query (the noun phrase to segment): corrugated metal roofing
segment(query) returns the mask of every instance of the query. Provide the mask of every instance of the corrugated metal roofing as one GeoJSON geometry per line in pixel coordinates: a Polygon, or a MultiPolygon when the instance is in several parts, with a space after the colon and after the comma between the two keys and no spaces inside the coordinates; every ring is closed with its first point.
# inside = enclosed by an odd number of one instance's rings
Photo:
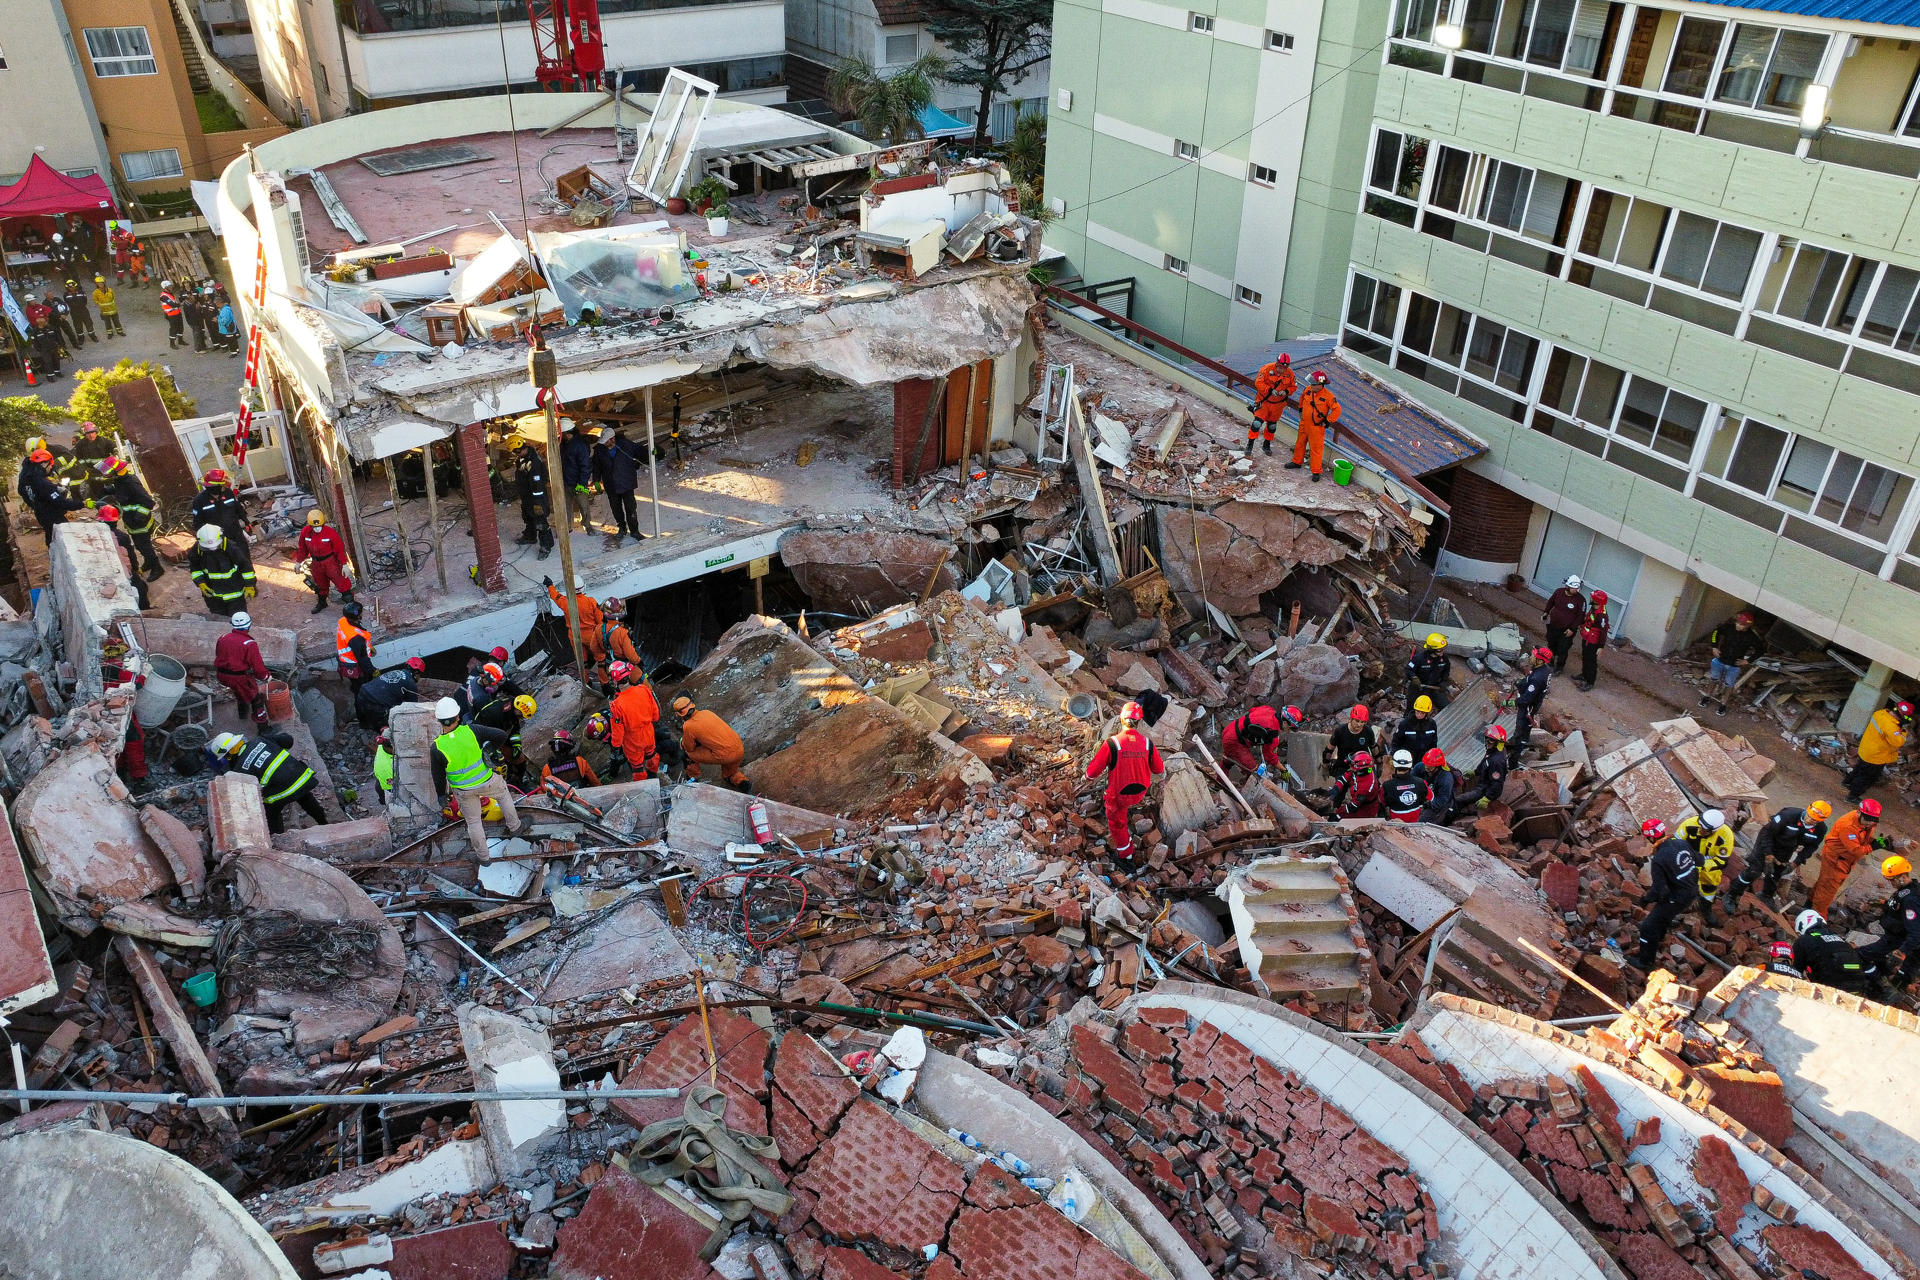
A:
{"type": "Polygon", "coordinates": [[[1782,13],[1801,16],[1911,27],[1920,26],[1920,0],[1709,0],[1715,6],[1782,13]]]}
{"type": "Polygon", "coordinates": [[[1310,372],[1322,368],[1343,411],[1328,452],[1336,454],[1338,433],[1353,433],[1416,478],[1427,476],[1487,452],[1484,443],[1438,418],[1416,402],[1404,398],[1342,359],[1335,349],[1334,339],[1289,340],[1225,358],[1222,363],[1249,376],[1282,353],[1287,353],[1303,387],[1310,372]]]}

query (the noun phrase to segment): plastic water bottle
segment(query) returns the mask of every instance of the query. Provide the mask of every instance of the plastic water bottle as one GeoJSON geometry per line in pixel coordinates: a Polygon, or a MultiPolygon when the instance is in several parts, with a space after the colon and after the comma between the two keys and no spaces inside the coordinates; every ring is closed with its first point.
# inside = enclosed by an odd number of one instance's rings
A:
{"type": "Polygon", "coordinates": [[[963,1145],[973,1150],[984,1150],[983,1144],[975,1136],[955,1128],[948,1128],[946,1131],[948,1136],[963,1145]]]}
{"type": "Polygon", "coordinates": [[[1001,1151],[994,1159],[1001,1167],[1018,1176],[1030,1175],[1033,1171],[1032,1166],[1027,1162],[1009,1151],[1001,1151]]]}
{"type": "Polygon", "coordinates": [[[1020,1179],[1021,1183],[1029,1189],[1044,1196],[1046,1193],[1050,1192],[1055,1184],[1053,1179],[1041,1176],[1027,1176],[1020,1179]]]}

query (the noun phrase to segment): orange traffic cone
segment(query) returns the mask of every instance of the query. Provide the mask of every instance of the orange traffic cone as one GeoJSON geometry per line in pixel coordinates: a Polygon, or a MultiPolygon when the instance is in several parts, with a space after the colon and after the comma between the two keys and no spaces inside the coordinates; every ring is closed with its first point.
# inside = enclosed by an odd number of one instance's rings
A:
{"type": "Polygon", "coordinates": [[[26,384],[30,387],[39,385],[35,372],[33,364],[31,360],[23,360],[26,376],[26,384]]]}

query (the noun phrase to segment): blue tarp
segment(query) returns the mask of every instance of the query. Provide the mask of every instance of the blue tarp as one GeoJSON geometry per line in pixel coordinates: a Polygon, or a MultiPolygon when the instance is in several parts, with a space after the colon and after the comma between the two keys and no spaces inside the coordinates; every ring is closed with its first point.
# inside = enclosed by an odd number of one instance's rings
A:
{"type": "Polygon", "coordinates": [[[918,119],[925,136],[929,138],[967,136],[974,133],[975,127],[952,116],[935,106],[930,105],[918,115],[918,119]]]}

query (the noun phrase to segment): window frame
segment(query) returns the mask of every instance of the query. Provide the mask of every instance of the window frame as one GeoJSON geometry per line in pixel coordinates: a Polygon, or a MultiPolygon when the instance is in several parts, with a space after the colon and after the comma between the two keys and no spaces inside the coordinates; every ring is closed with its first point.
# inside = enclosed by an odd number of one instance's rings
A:
{"type": "Polygon", "coordinates": [[[1189,278],[1190,270],[1190,260],[1177,257],[1169,253],[1163,253],[1163,269],[1172,274],[1184,279],[1189,278]]]}
{"type": "Polygon", "coordinates": [[[1915,288],[1890,341],[1883,341],[1867,332],[1867,323],[1882,300],[1881,294],[1893,272],[1907,270],[1866,254],[1783,236],[1776,246],[1776,253],[1789,255],[1777,287],[1768,292],[1762,279],[1762,294],[1755,301],[1753,313],[1796,329],[1855,348],[1920,361],[1920,287],[1915,288]],[[1778,309],[1793,281],[1800,255],[1809,252],[1840,258],[1845,265],[1823,310],[1824,318],[1816,323],[1778,309]],[[1839,324],[1856,291],[1861,295],[1860,305],[1850,324],[1839,324]],[[1911,333],[1907,346],[1900,345],[1902,334],[1911,333]],[[1869,276],[1863,291],[1859,282],[1861,275],[1869,276]]]}
{"type": "Polygon", "coordinates": [[[162,181],[183,178],[185,174],[179,150],[176,146],[139,151],[122,151],[117,154],[123,176],[128,183],[162,181]],[[170,153],[173,157],[173,171],[156,173],[135,177],[128,171],[127,162],[129,156],[156,156],[170,153]]]}
{"type": "Polygon", "coordinates": [[[1295,51],[1296,39],[1293,33],[1266,28],[1263,44],[1264,51],[1291,55],[1295,51]]]}
{"type": "Polygon", "coordinates": [[[1263,294],[1243,284],[1235,283],[1235,301],[1240,304],[1257,310],[1263,306],[1263,294]]]}
{"type": "Polygon", "coordinates": [[[1278,173],[1277,168],[1263,165],[1257,162],[1249,162],[1248,181],[1256,185],[1272,188],[1277,187],[1278,179],[1278,173]]]}
{"type": "Polygon", "coordinates": [[[1188,32],[1210,35],[1214,33],[1216,20],[1215,15],[1201,13],[1197,11],[1189,11],[1188,32]]]}
{"type": "Polygon", "coordinates": [[[1179,138],[1173,138],[1173,154],[1176,159],[1196,163],[1201,159],[1201,149],[1199,144],[1186,141],[1179,138]]]}
{"type": "MultiPolygon", "coordinates": [[[[1883,554],[1886,559],[1876,576],[1888,577],[1896,560],[1920,561],[1908,553],[1903,539],[1911,538],[1908,527],[1920,481],[1911,473],[1848,452],[1826,442],[1753,417],[1728,413],[1717,426],[1734,423],[1735,437],[1717,471],[1702,462],[1700,477],[1726,487],[1781,514],[1773,530],[1776,536],[1792,536],[1786,532],[1788,518],[1804,520],[1883,554]],[[1842,518],[1852,509],[1871,470],[1893,478],[1896,492],[1884,518],[1885,540],[1876,542],[1875,535],[1846,527],[1836,519],[1820,513],[1827,489],[1843,459],[1857,466],[1839,510],[1842,518]],[[1728,476],[1750,429],[1779,433],[1783,439],[1763,492],[1728,476]],[[1778,496],[1797,447],[1804,444],[1828,450],[1805,510],[1778,496]],[[1898,490],[1904,480],[1905,492],[1898,490]]],[[[1809,491],[1795,481],[1793,488],[1809,491]]]]}
{"type": "Polygon", "coordinates": [[[881,38],[882,67],[905,66],[909,65],[919,57],[921,33],[916,31],[888,33],[883,30],[881,38]],[[893,42],[901,40],[911,40],[913,44],[913,53],[903,60],[895,61],[892,51],[893,42]]]}
{"type": "Polygon", "coordinates": [[[82,28],[82,44],[87,54],[93,75],[98,79],[117,79],[159,74],[158,59],[154,49],[150,31],[143,25],[82,28]],[[96,53],[93,38],[96,34],[112,36],[117,44],[123,33],[139,32],[139,42],[145,46],[145,53],[96,53]],[[123,64],[131,64],[134,69],[103,69],[103,62],[110,68],[116,68],[123,64]],[[137,69],[137,64],[146,64],[146,70],[137,69]]]}

